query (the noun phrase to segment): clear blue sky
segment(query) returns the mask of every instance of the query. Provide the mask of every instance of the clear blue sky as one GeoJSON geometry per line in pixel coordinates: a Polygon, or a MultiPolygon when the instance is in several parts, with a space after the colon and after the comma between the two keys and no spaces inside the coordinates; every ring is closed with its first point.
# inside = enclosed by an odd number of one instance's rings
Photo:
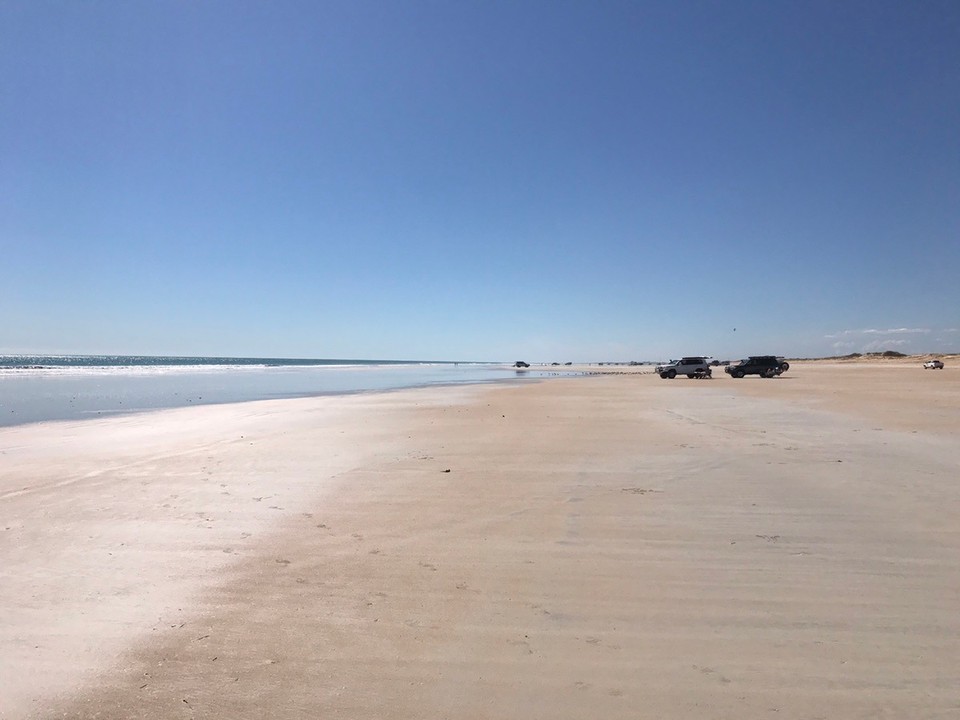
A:
{"type": "Polygon", "coordinates": [[[122,353],[475,360],[600,361],[762,353],[808,356],[872,350],[960,351],[960,3],[928,1],[595,2],[466,0],[76,1],[4,0],[0,10],[0,352],[122,353]]]}

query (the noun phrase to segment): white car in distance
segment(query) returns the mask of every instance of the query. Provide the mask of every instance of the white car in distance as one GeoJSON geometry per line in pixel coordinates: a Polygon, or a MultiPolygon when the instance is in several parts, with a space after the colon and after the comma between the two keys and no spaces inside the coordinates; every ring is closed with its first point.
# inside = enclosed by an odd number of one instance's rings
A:
{"type": "Polygon", "coordinates": [[[685,375],[689,378],[710,378],[712,374],[709,358],[698,356],[689,356],[665,364],[657,365],[655,371],[664,379],[672,379],[679,375],[685,375]]]}

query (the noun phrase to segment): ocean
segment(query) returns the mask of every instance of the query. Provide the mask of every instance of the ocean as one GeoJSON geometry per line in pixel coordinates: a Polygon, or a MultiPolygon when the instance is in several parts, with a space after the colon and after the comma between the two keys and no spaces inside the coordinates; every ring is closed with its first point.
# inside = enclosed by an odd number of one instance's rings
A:
{"type": "Polygon", "coordinates": [[[230,403],[264,399],[316,396],[392,390],[424,386],[526,381],[565,373],[562,368],[518,370],[507,364],[362,360],[258,358],[48,355],[0,355],[0,427],[52,420],[72,420],[192,405],[230,403]]]}

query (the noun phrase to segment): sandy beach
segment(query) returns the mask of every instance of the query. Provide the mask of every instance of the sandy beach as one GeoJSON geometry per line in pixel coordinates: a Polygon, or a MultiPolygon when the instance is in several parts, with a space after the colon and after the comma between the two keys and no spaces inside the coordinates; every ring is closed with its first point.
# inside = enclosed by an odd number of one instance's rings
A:
{"type": "Polygon", "coordinates": [[[917,363],[799,363],[777,379],[663,380],[647,372],[559,378],[524,385],[441,388],[178,409],[79,422],[45,423],[0,429],[0,718],[215,718],[631,718],[683,719],[956,718],[960,708],[960,367],[925,372],[917,363]]]}

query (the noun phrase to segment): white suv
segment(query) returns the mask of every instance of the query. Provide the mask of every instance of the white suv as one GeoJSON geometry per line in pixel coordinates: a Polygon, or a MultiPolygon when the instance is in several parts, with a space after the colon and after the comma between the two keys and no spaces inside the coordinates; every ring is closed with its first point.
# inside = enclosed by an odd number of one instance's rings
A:
{"type": "Polygon", "coordinates": [[[684,357],[679,360],[656,366],[656,372],[664,379],[674,379],[678,374],[685,375],[689,378],[710,378],[712,375],[709,359],[701,356],[692,356],[690,357],[684,357]]]}

